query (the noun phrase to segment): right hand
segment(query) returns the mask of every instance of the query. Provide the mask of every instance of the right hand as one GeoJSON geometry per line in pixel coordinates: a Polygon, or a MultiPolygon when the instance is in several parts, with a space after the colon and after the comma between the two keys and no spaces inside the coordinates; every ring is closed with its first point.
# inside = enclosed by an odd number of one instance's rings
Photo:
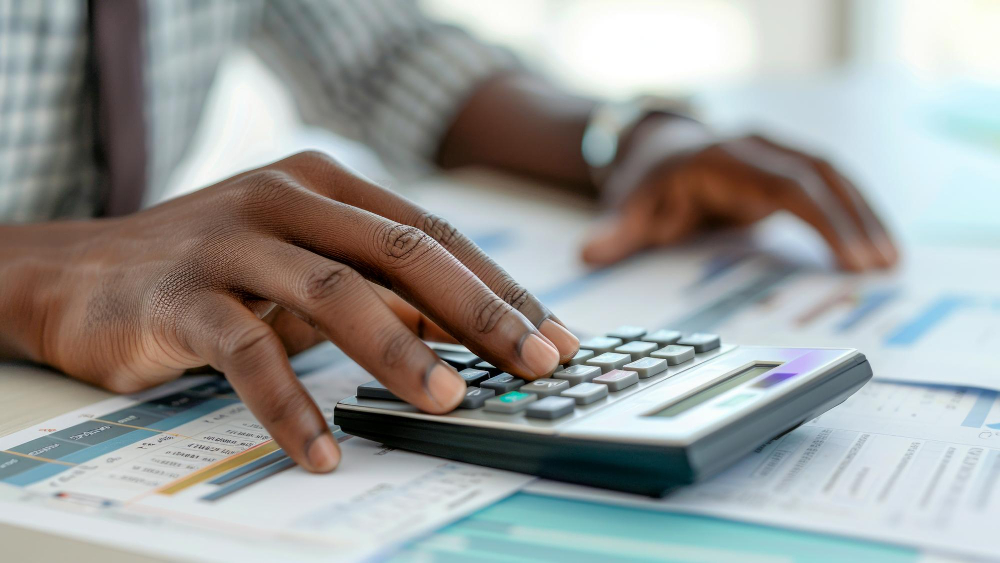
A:
{"type": "MultiPolygon", "coordinates": [[[[578,341],[549,311],[468,239],[445,222],[403,198],[347,171],[327,156],[305,152],[141,212],[119,219],[15,227],[14,248],[21,250],[23,290],[19,298],[24,330],[0,330],[0,350],[53,366],[70,375],[120,393],[134,392],[179,376],[187,369],[208,365],[224,373],[241,398],[290,457],[310,471],[331,471],[340,460],[339,449],[316,405],[291,370],[286,353],[287,335],[303,329],[294,322],[267,323],[276,312],[290,312],[332,341],[400,398],[429,413],[444,413],[457,407],[467,386],[454,369],[440,361],[413,331],[436,324],[472,351],[507,372],[528,379],[544,377],[577,351],[578,341]],[[403,322],[390,301],[383,300],[366,279],[388,288],[420,310],[403,322]]],[[[0,257],[14,251],[5,244],[0,257]]]]}

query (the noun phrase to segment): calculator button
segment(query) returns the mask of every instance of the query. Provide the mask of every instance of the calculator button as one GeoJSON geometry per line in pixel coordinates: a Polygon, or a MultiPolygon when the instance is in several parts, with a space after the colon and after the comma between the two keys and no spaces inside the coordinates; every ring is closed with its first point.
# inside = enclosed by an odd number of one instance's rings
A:
{"type": "Polygon", "coordinates": [[[641,379],[649,378],[665,371],[668,365],[666,360],[660,358],[646,357],[625,365],[624,370],[636,372],[641,379]]]}
{"type": "Polygon", "coordinates": [[[695,355],[695,350],[692,346],[673,345],[669,345],[652,353],[650,357],[665,359],[668,365],[677,365],[692,360],[695,355]]]}
{"type": "Polygon", "coordinates": [[[524,392],[533,393],[541,397],[547,397],[557,395],[570,387],[569,381],[558,379],[547,379],[540,379],[527,383],[518,390],[524,392]]]}
{"type": "Polygon", "coordinates": [[[357,398],[365,398],[389,400],[402,400],[397,397],[383,385],[379,382],[374,380],[358,386],[357,391],[357,398]]]}
{"type": "Polygon", "coordinates": [[[506,373],[502,373],[481,383],[480,387],[494,390],[498,395],[516,390],[525,384],[525,380],[518,378],[506,373]]]}
{"type": "Polygon", "coordinates": [[[586,382],[577,385],[569,389],[562,392],[561,396],[574,399],[578,405],[586,405],[600,400],[608,395],[608,386],[596,383],[586,382]]]}
{"type": "Polygon", "coordinates": [[[683,337],[677,344],[694,347],[696,353],[702,353],[710,351],[720,347],[721,340],[718,335],[706,333],[696,333],[683,337]]]}
{"type": "Polygon", "coordinates": [[[457,370],[460,370],[471,367],[483,360],[473,354],[466,352],[460,352],[448,350],[435,350],[435,352],[440,359],[453,367],[457,370]]]}
{"type": "Polygon", "coordinates": [[[566,367],[582,364],[595,356],[595,352],[593,350],[581,348],[571,359],[566,362],[566,367]]]}
{"type": "Polygon", "coordinates": [[[465,380],[468,386],[477,386],[490,377],[489,371],[471,368],[467,368],[458,372],[461,377],[465,380]]]}
{"type": "Polygon", "coordinates": [[[485,389],[478,387],[469,387],[467,389],[465,397],[459,405],[459,408],[468,409],[476,409],[481,408],[488,399],[495,397],[495,392],[491,389],[485,389]]]}
{"type": "Polygon", "coordinates": [[[594,379],[592,382],[606,385],[610,391],[618,391],[628,387],[637,383],[639,378],[636,372],[620,370],[616,369],[600,376],[594,379]]]}
{"type": "Polygon", "coordinates": [[[503,372],[502,370],[488,362],[484,361],[474,364],[473,368],[486,371],[493,375],[497,375],[503,372]]]}
{"type": "Polygon", "coordinates": [[[616,348],[615,351],[617,353],[630,355],[633,361],[649,356],[651,353],[659,348],[657,344],[649,342],[637,341],[632,341],[616,348]]]}
{"type": "Polygon", "coordinates": [[[541,399],[529,405],[525,413],[527,417],[545,419],[556,419],[573,413],[575,401],[569,398],[557,396],[549,396],[541,399]]]}
{"type": "Polygon", "coordinates": [[[647,333],[646,329],[637,326],[623,325],[612,331],[607,334],[607,337],[618,338],[627,343],[628,342],[639,339],[647,333]]]}
{"type": "Polygon", "coordinates": [[[641,340],[647,342],[652,342],[657,344],[661,347],[672,344],[676,344],[678,340],[680,340],[682,336],[680,331],[662,329],[657,331],[644,335],[641,340]]]}
{"type": "Polygon", "coordinates": [[[530,393],[524,393],[517,391],[513,391],[488,399],[485,403],[485,410],[493,412],[512,414],[520,412],[526,408],[528,404],[538,399],[536,394],[530,393]]]}
{"type": "Polygon", "coordinates": [[[613,351],[614,348],[624,343],[620,338],[605,337],[593,337],[580,343],[580,348],[591,350],[596,354],[601,354],[613,351]]]}
{"type": "Polygon", "coordinates": [[[596,366],[600,368],[603,374],[612,370],[620,368],[631,361],[631,355],[609,352],[595,357],[587,361],[586,365],[596,366]]]}
{"type": "Polygon", "coordinates": [[[595,377],[601,374],[601,370],[599,367],[587,365],[573,365],[563,370],[555,372],[552,376],[553,378],[567,381],[572,386],[591,381],[595,377]]]}

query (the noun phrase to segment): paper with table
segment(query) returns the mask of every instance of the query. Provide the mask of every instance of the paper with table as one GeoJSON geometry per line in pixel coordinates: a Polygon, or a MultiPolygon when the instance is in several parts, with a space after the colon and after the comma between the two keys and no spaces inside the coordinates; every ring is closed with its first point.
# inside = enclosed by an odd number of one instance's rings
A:
{"type": "Polygon", "coordinates": [[[1000,551],[994,525],[1000,518],[1000,404],[997,392],[873,382],[833,410],[762,447],[734,467],[704,483],[685,488],[661,500],[538,480],[526,491],[663,510],[687,512],[897,543],[955,555],[994,558],[1000,551]]]}
{"type": "MultiPolygon", "coordinates": [[[[134,398],[122,397],[100,402],[0,439],[0,521],[149,553],[188,560],[295,561],[328,561],[332,555],[346,560],[369,557],[417,535],[428,532],[513,493],[531,477],[384,448],[369,441],[338,434],[343,454],[342,464],[333,475],[311,475],[297,467],[277,447],[221,378],[183,379],[134,398]]],[[[341,361],[302,379],[328,417],[334,404],[370,377],[351,361],[341,361]]]]}

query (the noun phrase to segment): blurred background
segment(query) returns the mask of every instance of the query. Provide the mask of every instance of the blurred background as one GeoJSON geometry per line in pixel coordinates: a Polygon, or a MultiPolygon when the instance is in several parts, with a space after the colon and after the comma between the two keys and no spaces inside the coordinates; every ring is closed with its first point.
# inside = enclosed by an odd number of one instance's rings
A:
{"type": "MultiPolygon", "coordinates": [[[[725,131],[759,130],[828,155],[860,181],[883,208],[892,203],[890,218],[911,239],[1000,243],[1000,224],[991,212],[1000,206],[1000,0],[573,0],[420,0],[429,14],[513,50],[532,68],[577,91],[612,99],[647,92],[692,97],[710,123],[725,131]]],[[[285,89],[249,49],[232,54],[223,68],[189,159],[173,176],[170,195],[197,188],[300,148],[320,146],[381,181],[389,178],[374,158],[358,146],[325,132],[303,128],[285,89]]]]}

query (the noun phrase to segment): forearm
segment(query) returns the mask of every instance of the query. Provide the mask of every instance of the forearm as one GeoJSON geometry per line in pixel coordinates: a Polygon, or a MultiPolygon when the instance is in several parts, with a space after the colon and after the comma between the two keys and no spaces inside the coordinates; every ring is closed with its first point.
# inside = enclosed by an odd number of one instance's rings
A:
{"type": "Polygon", "coordinates": [[[568,94],[538,77],[526,74],[504,74],[487,81],[469,98],[443,139],[438,152],[438,163],[446,169],[478,164],[568,186],[583,193],[594,195],[596,191],[580,149],[583,136],[591,112],[595,104],[593,100],[568,94]]]}

